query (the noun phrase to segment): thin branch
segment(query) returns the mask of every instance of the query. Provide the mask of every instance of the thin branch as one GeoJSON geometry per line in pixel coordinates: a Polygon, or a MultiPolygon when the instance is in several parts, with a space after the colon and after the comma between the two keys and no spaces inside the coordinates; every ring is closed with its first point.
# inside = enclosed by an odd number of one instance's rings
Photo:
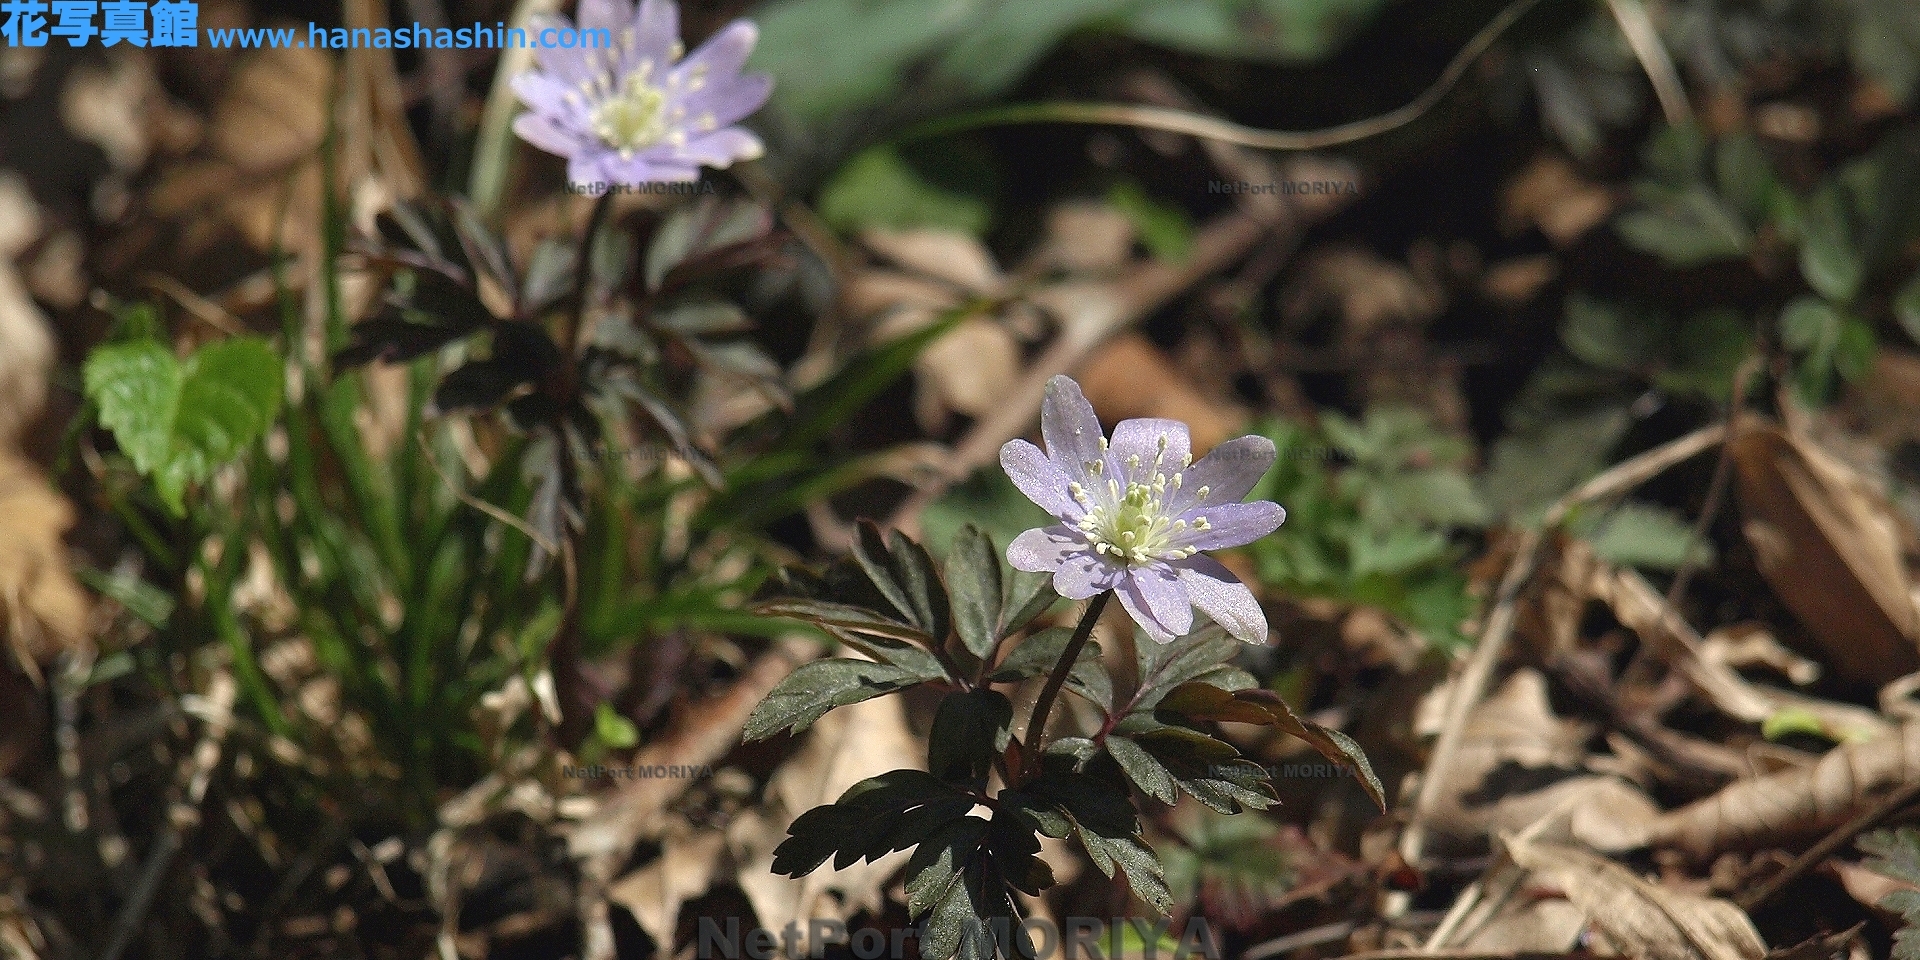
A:
{"type": "Polygon", "coordinates": [[[552,556],[560,554],[559,546],[542,535],[521,519],[493,504],[473,496],[456,485],[440,464],[430,448],[424,428],[416,433],[416,438],[422,450],[426,462],[450,492],[464,504],[483,513],[521,533],[552,556]]]}
{"type": "Polygon", "coordinates": [[[1536,5],[1540,0],[1517,0],[1506,7],[1462,48],[1436,81],[1406,105],[1371,118],[1313,131],[1269,131],[1178,110],[1123,104],[1055,101],[997,107],[937,120],[907,130],[894,142],[907,142],[992,126],[1064,123],[1132,127],[1190,135],[1256,149],[1295,151],[1326,149],[1379,135],[1409,124],[1435,107],[1499,37],[1536,5]]]}
{"type": "Polygon", "coordinates": [[[1622,33],[1646,74],[1660,104],[1667,124],[1675,126],[1689,125],[1695,118],[1675,66],[1641,0],[1607,0],[1607,5],[1622,33]]]}
{"type": "Polygon", "coordinates": [[[1802,853],[1783,870],[1763,884],[1736,898],[1739,907],[1750,912],[1780,894],[1784,889],[1862,834],[1920,801],[1920,780],[1902,786],[1872,807],[1831,832],[1815,845],[1802,853]]]}

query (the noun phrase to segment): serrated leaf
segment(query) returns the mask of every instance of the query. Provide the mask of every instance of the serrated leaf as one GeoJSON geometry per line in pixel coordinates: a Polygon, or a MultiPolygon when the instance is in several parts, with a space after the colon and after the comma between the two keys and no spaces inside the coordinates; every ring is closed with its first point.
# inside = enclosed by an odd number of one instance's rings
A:
{"type": "Polygon", "coordinates": [[[1164,804],[1172,805],[1177,797],[1174,779],[1165,766],[1140,746],[1124,736],[1109,736],[1105,742],[1108,751],[1133,783],[1143,792],[1164,804]]]}
{"type": "Polygon", "coordinates": [[[1001,636],[1005,636],[1024,627],[1059,600],[1058,594],[1054,591],[1050,574],[1002,569],[1003,601],[997,629],[1001,636]]]}
{"type": "Polygon", "coordinates": [[[698,257],[732,246],[750,242],[764,235],[771,229],[772,221],[766,210],[754,204],[715,198],[703,198],[698,202],[677,208],[656,231],[647,250],[644,274],[648,290],[657,291],[675,268],[698,257]]]}
{"type": "Polygon", "coordinates": [[[954,626],[962,642],[975,657],[985,660],[991,656],[1001,637],[998,627],[1002,602],[1001,567],[998,552],[990,537],[976,527],[967,524],[955,539],[947,557],[946,577],[951,596],[954,626]]]}
{"type": "Polygon", "coordinates": [[[833,708],[867,700],[919,683],[944,678],[944,671],[930,674],[883,663],[836,658],[805,663],[777,685],[751,714],[743,733],[743,741],[750,742],[763,739],[784,730],[800,733],[833,708]]]}
{"type": "Polygon", "coordinates": [[[83,374],[87,394],[99,409],[101,423],[109,429],[142,474],[151,477],[164,503],[176,514],[183,514],[186,485],[201,481],[263,436],[279,409],[285,368],[279,354],[260,337],[242,336],[206,345],[182,363],[160,342],[145,340],[102,347],[89,356],[83,374]]]}
{"type": "Polygon", "coordinates": [[[1270,724],[1305,741],[1328,759],[1347,768],[1381,809],[1386,810],[1384,789],[1360,746],[1343,732],[1298,717],[1284,699],[1271,691],[1256,689],[1228,692],[1204,683],[1187,683],[1170,693],[1160,702],[1160,709],[1198,720],[1213,720],[1270,724]]]}
{"type": "Polygon", "coordinates": [[[1672,570],[1687,562],[1705,566],[1713,565],[1715,555],[1712,545],[1694,537],[1691,525],[1675,511],[1655,505],[1629,501],[1604,514],[1593,514],[1591,522],[1584,516],[1574,524],[1574,532],[1592,545],[1596,556],[1616,565],[1672,570]]]}
{"type": "Polygon", "coordinates": [[[951,190],[926,178],[892,147],[873,147],[853,157],[829,181],[822,190],[818,211],[826,222],[841,231],[851,232],[871,226],[897,229],[936,228],[978,235],[989,225],[993,213],[989,205],[978,197],[951,190]]]}
{"type": "Polygon", "coordinates": [[[1242,649],[1240,642],[1216,629],[1197,631],[1163,646],[1139,635],[1134,639],[1141,685],[1133,697],[1128,712],[1151,712],[1167,692],[1231,660],[1242,649]]]}
{"type": "MultiPolygon", "coordinates": [[[[1862,864],[1867,869],[1912,885],[1920,885],[1920,830],[1910,826],[1891,830],[1880,830],[1862,836],[1857,842],[1858,848],[1872,856],[1862,864]]],[[[1879,906],[1901,913],[1904,927],[1896,933],[1895,944],[1891,956],[1896,960],[1920,960],[1920,893],[1910,889],[1893,891],[1881,899],[1879,906]]]]}
{"type": "Polygon", "coordinates": [[[1560,336],[1570,352],[1583,361],[1599,368],[1622,373],[1638,373],[1652,365],[1665,352],[1659,326],[1619,305],[1580,293],[1568,298],[1560,336]]]}
{"type": "Polygon", "coordinates": [[[799,878],[817,869],[831,857],[839,870],[861,860],[873,860],[918,843],[937,832],[942,825],[963,817],[974,804],[972,796],[952,790],[922,770],[897,770],[858,782],[832,804],[806,811],[788,827],[789,837],[774,850],[773,873],[799,878]]]}
{"type": "Polygon", "coordinates": [[[941,701],[929,734],[928,769],[937,777],[949,783],[965,784],[983,782],[993,768],[994,760],[1007,748],[1013,712],[1012,702],[1003,694],[987,688],[950,694],[941,701]]]}

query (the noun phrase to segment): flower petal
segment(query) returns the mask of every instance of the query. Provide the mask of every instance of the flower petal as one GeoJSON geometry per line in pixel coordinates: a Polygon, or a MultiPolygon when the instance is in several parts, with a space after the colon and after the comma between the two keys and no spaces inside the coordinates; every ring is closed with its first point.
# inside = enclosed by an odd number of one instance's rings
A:
{"type": "Polygon", "coordinates": [[[1268,641],[1268,626],[1263,610],[1249,588],[1217,561],[1209,557],[1197,556],[1173,564],[1182,587],[1193,606],[1204,612],[1231,635],[1247,643],[1264,644],[1268,641]]]}
{"type": "Polygon", "coordinates": [[[719,169],[730,167],[735,161],[755,159],[764,154],[764,149],[758,137],[742,128],[732,127],[695,137],[685,145],[675,150],[676,158],[687,163],[701,164],[719,169]]]}
{"type": "Polygon", "coordinates": [[[1058,569],[1070,554],[1077,552],[1088,552],[1088,546],[1073,528],[1062,525],[1053,525],[1048,527],[1029,529],[1015,538],[1007,547],[1007,559],[1015,569],[1028,572],[1052,572],[1058,569]]]}
{"type": "MultiPolygon", "coordinates": [[[[536,47],[534,55],[539,66],[565,87],[573,87],[593,77],[597,72],[594,64],[589,61],[586,48],[536,47]]],[[[538,38],[547,29],[571,32],[575,29],[574,21],[562,16],[541,14],[530,17],[526,36],[538,38]]]]}
{"type": "Polygon", "coordinates": [[[1240,546],[1257,540],[1273,532],[1283,523],[1286,515],[1284,508],[1270,501],[1255,501],[1248,503],[1225,503],[1207,507],[1194,508],[1179,517],[1190,525],[1188,531],[1177,539],[1178,544],[1204,551],[1240,546]],[[1208,529],[1194,529],[1201,518],[1205,520],[1208,529]]]}
{"type": "Polygon", "coordinates": [[[1048,454],[1071,480],[1085,484],[1090,489],[1106,486],[1103,478],[1100,483],[1089,482],[1089,465],[1105,461],[1101,443],[1103,436],[1097,416],[1076,382],[1062,374],[1049,379],[1046,389],[1041,418],[1042,433],[1048,454]]]}
{"type": "MultiPolygon", "coordinates": [[[[559,128],[548,115],[535,112],[525,112],[516,117],[513,124],[513,130],[520,138],[547,152],[573,159],[583,153],[583,146],[575,136],[559,128]]],[[[586,182],[575,178],[571,165],[569,175],[571,182],[586,182]]]]}
{"type": "MultiPolygon", "coordinates": [[[[666,70],[672,59],[672,52],[680,37],[678,5],[672,0],[640,0],[630,25],[634,31],[632,47],[626,62],[629,67],[650,59],[654,64],[652,76],[655,83],[666,70]]],[[[616,32],[616,44],[620,44],[622,39],[616,32]]]]}
{"type": "Polygon", "coordinates": [[[1190,437],[1187,425],[1177,420],[1153,418],[1140,418],[1122,421],[1115,427],[1109,447],[1109,469],[1123,469],[1125,478],[1138,482],[1147,482],[1156,473],[1171,475],[1182,470],[1190,453],[1190,437]],[[1139,457],[1139,467],[1130,466],[1130,458],[1139,457]]]}
{"type": "Polygon", "coordinates": [[[685,110],[686,122],[695,135],[726,127],[750,115],[762,107],[770,96],[773,80],[769,74],[753,73],[720,80],[699,91],[682,91],[674,103],[675,108],[685,110]]]}
{"type": "Polygon", "coordinates": [[[1272,441],[1264,437],[1250,435],[1237,438],[1218,445],[1205,456],[1186,469],[1180,493],[1167,504],[1170,512],[1181,513],[1195,507],[1238,502],[1248,495],[1276,460],[1277,452],[1272,441]],[[1198,494],[1203,487],[1209,490],[1203,500],[1198,494]]]}
{"type": "MultiPolygon", "coordinates": [[[[1142,592],[1132,576],[1122,580],[1115,592],[1129,615],[1153,641],[1163,644],[1170,643],[1180,635],[1169,626],[1161,622],[1154,614],[1150,601],[1142,592]]],[[[1192,611],[1189,607],[1188,616],[1190,621],[1192,611]]]]}
{"type": "Polygon", "coordinates": [[[1068,490],[1070,481],[1058,465],[1030,442],[1016,438],[1003,445],[1000,452],[1000,461],[1004,471],[1020,491],[1037,505],[1060,520],[1077,521],[1085,512],[1074,500],[1068,490]]]}
{"type": "Polygon", "coordinates": [[[676,157],[670,148],[658,147],[641,152],[630,159],[622,159],[616,151],[607,150],[603,162],[604,180],[609,183],[634,184],[653,182],[690,182],[699,180],[700,172],[697,166],[676,157]]]}
{"type": "Polygon", "coordinates": [[[1193,608],[1175,570],[1164,564],[1156,564],[1132,566],[1119,590],[1124,604],[1129,595],[1149,614],[1159,627],[1175,637],[1182,636],[1191,631],[1193,622],[1193,608]]]}
{"type": "Polygon", "coordinates": [[[635,13],[633,5],[625,0],[579,0],[576,12],[580,27],[584,29],[604,29],[617,37],[618,31],[628,26],[635,13]]]}
{"type": "Polygon", "coordinates": [[[691,85],[696,80],[710,84],[729,78],[739,73],[758,41],[758,28],[752,21],[743,19],[734,21],[711,36],[679,64],[674,67],[668,84],[675,87],[675,79],[682,85],[691,85]]]}
{"type": "Polygon", "coordinates": [[[1056,592],[1069,599],[1085,599],[1115,586],[1124,574],[1124,569],[1107,562],[1093,551],[1077,529],[1063,524],[1025,531],[1008,546],[1007,555],[1009,562],[1017,569],[1029,572],[1052,572],[1056,592]]]}

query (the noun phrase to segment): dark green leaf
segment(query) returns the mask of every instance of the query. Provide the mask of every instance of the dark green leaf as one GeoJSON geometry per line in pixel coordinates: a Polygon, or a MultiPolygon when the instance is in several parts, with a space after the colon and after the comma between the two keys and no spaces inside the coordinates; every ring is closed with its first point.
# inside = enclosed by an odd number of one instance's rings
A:
{"type": "Polygon", "coordinates": [[[837,658],[812,662],[801,666],[780,683],[753,712],[745,728],[743,739],[749,742],[766,738],[783,730],[799,733],[833,708],[863,701],[919,683],[944,678],[944,671],[930,674],[887,664],[837,658]]]}
{"type": "Polygon", "coordinates": [[[1009,570],[1003,576],[1004,594],[998,629],[1002,637],[1024,627],[1060,599],[1052,586],[1050,574],[1009,570]]]}
{"type": "Polygon", "coordinates": [[[1368,794],[1383,811],[1387,808],[1384,790],[1360,746],[1342,732],[1298,717],[1284,699],[1265,689],[1244,690],[1231,693],[1203,683],[1188,683],[1168,694],[1160,703],[1160,709],[1196,720],[1212,720],[1270,724],[1305,741],[1328,759],[1345,767],[1354,774],[1368,794]]]}
{"type": "Polygon", "coordinates": [[[1105,742],[1108,751],[1133,783],[1143,792],[1164,804],[1172,805],[1177,797],[1176,788],[1173,777],[1163,765],[1145,750],[1124,736],[1109,736],[1105,742]]]}
{"type": "Polygon", "coordinates": [[[946,576],[951,594],[954,624],[959,637],[968,650],[983,660],[990,658],[1001,637],[998,627],[1002,599],[1001,588],[1001,565],[997,550],[991,539],[976,527],[968,525],[957,535],[947,558],[946,576]]]}
{"type": "Polygon", "coordinates": [[[987,688],[950,694],[942,700],[929,735],[928,770],[948,783],[965,784],[983,782],[993,768],[994,762],[1007,747],[1013,711],[1012,703],[1004,694],[987,688]]]}

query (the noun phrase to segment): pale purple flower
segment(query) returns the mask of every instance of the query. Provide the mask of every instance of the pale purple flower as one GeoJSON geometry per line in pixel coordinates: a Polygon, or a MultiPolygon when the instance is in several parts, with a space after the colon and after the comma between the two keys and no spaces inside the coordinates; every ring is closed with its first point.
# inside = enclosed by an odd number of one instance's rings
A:
{"type": "Polygon", "coordinates": [[[1117,424],[1110,442],[1076,382],[1058,375],[1048,383],[1041,419],[1046,452],[1023,440],[1012,440],[1001,448],[1001,464],[1018,489],[1061,522],[1020,534],[1008,548],[1009,563],[1023,571],[1052,573],[1055,590],[1067,599],[1085,599],[1112,589],[1135,622],[1153,639],[1164,644],[1191,631],[1196,607],[1234,636],[1249,643],[1267,642],[1267,619],[1250,590],[1221,564],[1201,552],[1248,544],[1274,531],[1286,519],[1283,507],[1268,501],[1240,502],[1277,458],[1275,447],[1267,438],[1248,435],[1222,444],[1194,463],[1187,425],[1167,419],[1131,419],[1117,424]]]}
{"type": "MultiPolygon", "coordinates": [[[[625,184],[698,180],[700,166],[720,168],[762,155],[762,143],[752,132],[732,125],[763,106],[773,85],[768,75],[739,73],[757,41],[757,27],[746,19],[732,22],[683,60],[677,5],[671,0],[641,0],[637,8],[628,0],[579,0],[579,27],[584,31],[604,30],[614,44],[608,49],[539,47],[537,52],[540,68],[514,76],[511,88],[530,109],[515,119],[514,132],[537,147],[568,158],[568,181],[577,184],[625,184]]],[[[529,35],[538,38],[543,29],[572,30],[575,25],[564,17],[542,16],[531,21],[529,35]]],[[[594,34],[581,33],[582,45],[594,34]]]]}

